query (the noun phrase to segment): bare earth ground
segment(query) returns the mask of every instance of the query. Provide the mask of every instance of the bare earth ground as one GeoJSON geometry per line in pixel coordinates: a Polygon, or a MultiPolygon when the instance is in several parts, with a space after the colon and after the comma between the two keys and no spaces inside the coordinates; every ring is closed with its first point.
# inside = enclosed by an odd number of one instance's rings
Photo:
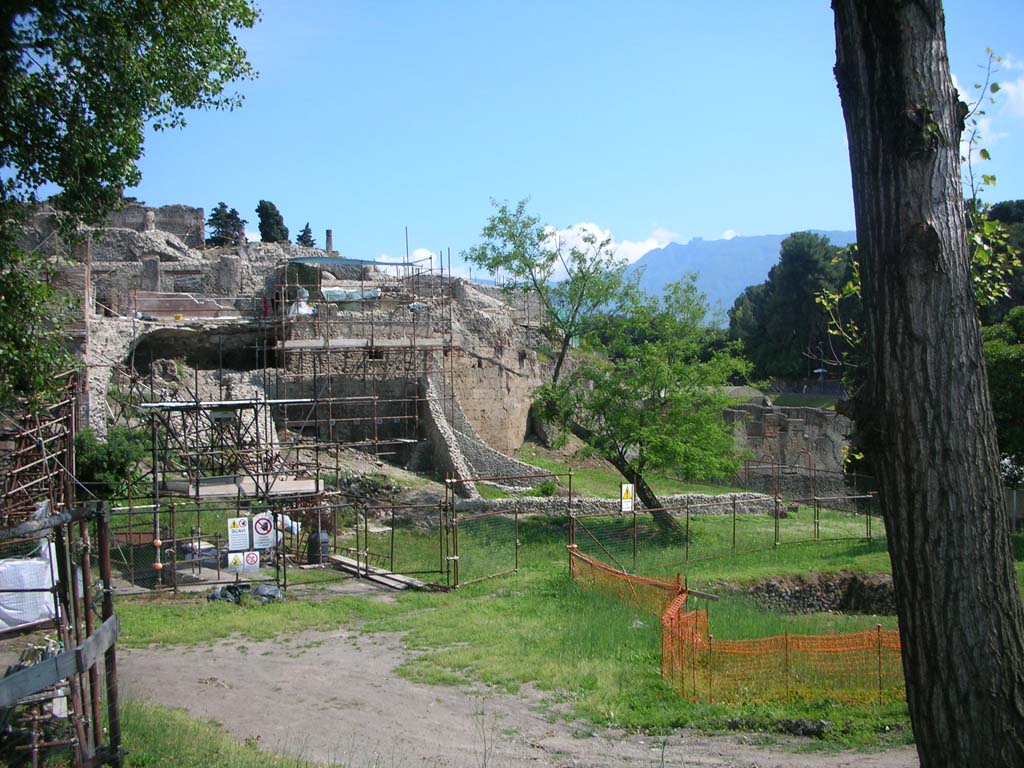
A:
{"type": "Polygon", "coordinates": [[[913,748],[898,748],[879,753],[824,754],[793,751],[806,741],[790,739],[758,747],[759,735],[706,736],[681,730],[664,740],[560,719],[545,710],[539,694],[529,690],[513,696],[462,686],[428,686],[404,680],[393,670],[411,655],[396,636],[337,631],[304,633],[275,641],[240,644],[225,642],[210,647],[130,650],[118,653],[121,688],[125,696],[186,709],[192,717],[218,721],[237,739],[255,739],[265,748],[319,762],[337,762],[355,768],[366,766],[397,768],[417,766],[486,766],[517,768],[528,766],[736,766],[742,768],[838,768],[845,765],[878,768],[916,768],[918,761],[913,748]]]}

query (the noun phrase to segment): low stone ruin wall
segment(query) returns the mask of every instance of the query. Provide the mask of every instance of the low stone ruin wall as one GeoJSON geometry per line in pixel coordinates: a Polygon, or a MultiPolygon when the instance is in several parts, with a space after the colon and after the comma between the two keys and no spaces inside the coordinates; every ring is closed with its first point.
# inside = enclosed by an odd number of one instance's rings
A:
{"type": "MultiPolygon", "coordinates": [[[[713,495],[695,493],[660,497],[664,505],[676,517],[685,516],[688,505],[691,515],[731,515],[735,506],[736,514],[751,515],[770,515],[774,513],[775,503],[773,498],[764,494],[748,493],[713,495]]],[[[495,512],[544,515],[568,515],[571,509],[567,497],[516,497],[501,499],[465,501],[457,504],[459,514],[474,514],[486,512],[495,512]]],[[[571,511],[576,514],[619,514],[620,502],[615,499],[579,498],[573,497],[571,511]]],[[[642,504],[637,509],[642,512],[642,504]]]]}

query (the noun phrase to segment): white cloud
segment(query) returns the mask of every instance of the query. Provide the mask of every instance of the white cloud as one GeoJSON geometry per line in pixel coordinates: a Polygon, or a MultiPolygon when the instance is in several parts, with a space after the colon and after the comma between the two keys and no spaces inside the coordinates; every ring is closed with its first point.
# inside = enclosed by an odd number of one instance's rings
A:
{"type": "Polygon", "coordinates": [[[720,238],[726,240],[730,240],[740,235],[738,231],[731,229],[726,229],[722,234],[720,238]]]}
{"type": "Polygon", "coordinates": [[[557,234],[563,245],[584,247],[583,236],[588,233],[594,235],[599,242],[605,239],[611,239],[610,246],[618,258],[623,259],[628,263],[633,263],[652,250],[663,247],[673,240],[679,238],[678,234],[663,227],[655,227],[647,238],[637,241],[627,240],[617,241],[610,229],[602,229],[598,224],[591,222],[580,222],[564,229],[557,230],[557,234]]]}
{"type": "Polygon", "coordinates": [[[257,231],[253,231],[245,230],[245,236],[248,243],[256,243],[261,242],[261,235],[257,229],[257,231]]]}
{"type": "Polygon", "coordinates": [[[1000,92],[1003,96],[1005,100],[1005,112],[1009,115],[1015,117],[1024,117],[1024,75],[1022,75],[1014,80],[1004,80],[1000,82],[1000,92]]]}

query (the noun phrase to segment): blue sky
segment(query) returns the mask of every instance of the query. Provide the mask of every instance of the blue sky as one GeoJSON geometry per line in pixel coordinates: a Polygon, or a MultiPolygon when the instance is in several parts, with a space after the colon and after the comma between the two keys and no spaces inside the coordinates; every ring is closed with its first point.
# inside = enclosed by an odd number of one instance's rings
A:
{"type": "MultiPolygon", "coordinates": [[[[182,203],[210,209],[220,200],[239,210],[255,233],[259,199],[275,201],[294,237],[308,219],[320,246],[331,227],[336,249],[353,258],[402,257],[408,225],[410,248],[458,253],[476,243],[493,199],[531,198],[530,210],[559,229],[586,222],[609,233],[630,260],[671,240],[790,232],[801,229],[854,229],[845,129],[835,83],[833,17],[826,0],[611,2],[555,0],[448,2],[309,0],[264,0],[258,27],[239,35],[261,77],[241,85],[246,104],[238,111],[192,113],[185,130],[149,135],[142,164],[143,181],[132,193],[152,205],[182,203]]],[[[984,144],[994,157],[983,169],[999,178],[987,201],[1024,197],[1024,1],[946,0],[947,32],[953,76],[967,90],[981,76],[987,47],[1006,57],[996,76],[1004,89],[986,117],[984,144]]]]}

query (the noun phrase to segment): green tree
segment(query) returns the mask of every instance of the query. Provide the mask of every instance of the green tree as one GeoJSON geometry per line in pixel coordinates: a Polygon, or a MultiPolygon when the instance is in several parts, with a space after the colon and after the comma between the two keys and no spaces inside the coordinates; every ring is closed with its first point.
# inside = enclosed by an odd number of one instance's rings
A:
{"type": "Polygon", "coordinates": [[[234,208],[229,209],[224,202],[219,202],[211,212],[206,222],[212,234],[206,240],[207,245],[218,246],[235,246],[242,245],[246,242],[245,229],[246,220],[242,220],[238,211],[234,208]]]}
{"type": "Polygon", "coordinates": [[[941,0],[833,0],[837,57],[835,72],[847,128],[860,259],[865,379],[854,400],[860,442],[877,475],[895,589],[908,703],[922,767],[1024,765],[1024,612],[1014,570],[1000,476],[994,419],[986,381],[959,163],[959,145],[965,114],[949,74],[941,0]]]}
{"type": "Polygon", "coordinates": [[[55,203],[66,215],[96,222],[119,203],[121,189],[139,182],[138,165],[147,123],[158,129],[185,125],[185,110],[196,108],[237,108],[242,97],[226,91],[232,82],[254,74],[234,34],[234,28],[253,26],[259,13],[248,0],[211,0],[199,10],[187,4],[140,0],[112,3],[105,0],[9,0],[0,8],[0,115],[0,168],[4,168],[2,190],[3,200],[32,201],[40,188],[49,183],[61,188],[55,203]]]}
{"type": "Polygon", "coordinates": [[[462,254],[467,261],[492,273],[500,271],[507,277],[506,290],[532,293],[537,297],[546,316],[542,329],[556,349],[552,380],[557,383],[572,342],[589,334],[597,327],[601,311],[620,296],[637,289],[626,284],[625,261],[615,257],[610,238],[600,239],[590,231],[581,235],[579,245],[566,243],[552,227],[541,224],[540,219],[527,213],[525,198],[513,206],[492,200],[496,212],[489,218],[482,232],[483,242],[462,254]]]}
{"type": "Polygon", "coordinates": [[[1024,306],[1018,306],[1009,311],[1002,323],[983,328],[982,332],[984,353],[1000,451],[1013,465],[1024,466],[1024,306]]]}
{"type": "MultiPolygon", "coordinates": [[[[694,275],[682,281],[668,285],[660,298],[639,294],[623,304],[613,322],[605,324],[594,350],[577,361],[576,369],[561,381],[542,388],[538,398],[553,416],[615,466],[628,481],[635,483],[637,496],[649,510],[663,507],[643,476],[652,469],[671,469],[691,478],[726,477],[739,465],[733,438],[722,411],[730,402],[724,387],[733,376],[745,376],[749,366],[739,357],[736,343],[723,343],[719,332],[711,321],[706,296],[696,289],[694,275]]],[[[663,528],[676,527],[670,515],[656,512],[656,520],[663,528]]]]}
{"type": "Polygon", "coordinates": [[[289,231],[284,222],[283,217],[274,203],[266,200],[260,200],[256,209],[259,220],[258,225],[262,242],[272,243],[277,242],[287,242],[289,238],[289,231]]]}
{"type": "Polygon", "coordinates": [[[829,344],[829,314],[816,300],[821,291],[834,290],[842,279],[842,267],[837,258],[840,249],[830,243],[826,237],[808,232],[800,232],[790,235],[781,245],[779,262],[771,269],[764,285],[749,287],[736,301],[730,311],[730,335],[742,342],[745,353],[755,367],[755,376],[762,377],[800,378],[834,356],[825,354],[829,344]]]}
{"type": "Polygon", "coordinates": [[[73,362],[66,349],[62,324],[70,307],[68,300],[57,293],[52,282],[54,264],[40,254],[23,251],[18,245],[21,228],[20,215],[0,220],[0,408],[9,409],[21,398],[28,398],[32,407],[43,403],[50,397],[55,374],[73,368],[73,362]]]}
{"type": "Polygon", "coordinates": [[[296,244],[305,247],[315,247],[316,243],[310,227],[309,222],[307,222],[296,238],[296,244]]]}
{"type": "MultiPolygon", "coordinates": [[[[988,219],[1001,225],[1006,245],[1015,256],[1024,253],[1024,200],[1001,201],[992,205],[986,211],[988,219]]],[[[1012,308],[1024,304],[1024,268],[1018,263],[1012,265],[1009,271],[1007,283],[1003,285],[993,301],[979,310],[984,323],[989,324],[1001,322],[1012,308]]]]}
{"type": "Polygon", "coordinates": [[[227,90],[233,81],[254,75],[233,33],[237,27],[252,27],[259,14],[248,0],[212,0],[199,11],[188,4],[138,0],[113,3],[102,0],[10,0],[0,5],[0,180],[0,316],[0,385],[1,399],[44,394],[45,384],[68,360],[55,346],[57,312],[53,292],[45,287],[52,264],[19,248],[19,228],[41,188],[53,184],[59,191],[52,200],[61,213],[64,234],[71,235],[77,221],[96,222],[119,203],[122,190],[137,183],[146,124],[159,129],[184,125],[187,108],[234,108],[242,97],[227,90]]]}
{"type": "Polygon", "coordinates": [[[80,498],[98,497],[106,499],[124,497],[140,480],[139,464],[149,455],[150,446],[145,432],[124,427],[114,427],[109,430],[105,441],[101,442],[92,428],[83,429],[75,438],[76,456],[76,477],[81,484],[79,491],[80,498]]]}

